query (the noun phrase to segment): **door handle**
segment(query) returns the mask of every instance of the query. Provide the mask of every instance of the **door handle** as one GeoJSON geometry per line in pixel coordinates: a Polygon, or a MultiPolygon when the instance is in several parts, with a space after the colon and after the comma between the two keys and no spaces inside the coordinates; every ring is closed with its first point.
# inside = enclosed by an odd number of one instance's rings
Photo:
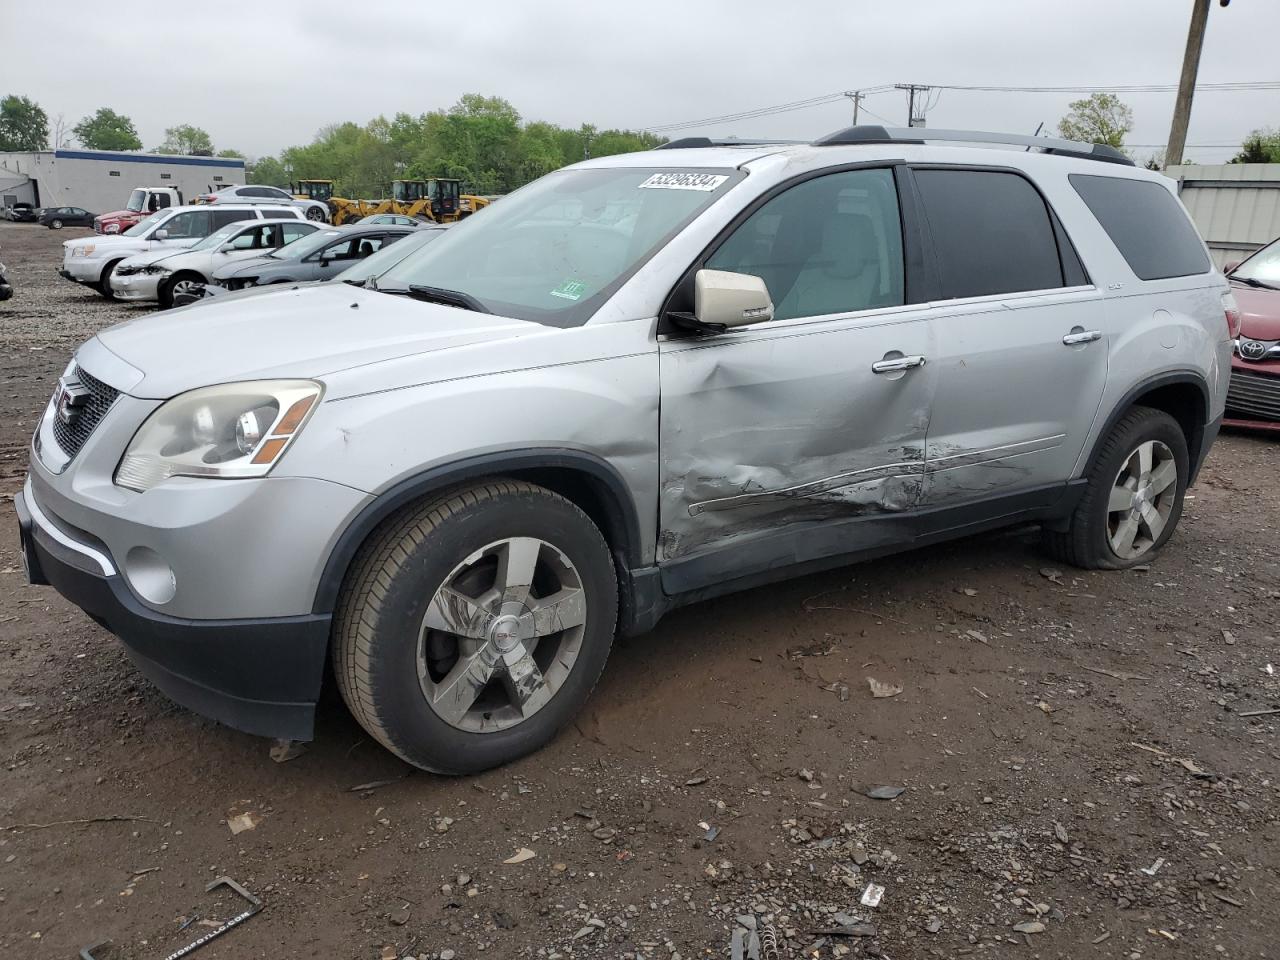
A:
{"type": "Polygon", "coordinates": [[[1087,331],[1077,328],[1062,337],[1062,343],[1069,346],[1073,345],[1084,344],[1102,339],[1102,332],[1098,330],[1087,331]]]}
{"type": "Polygon", "coordinates": [[[904,356],[892,359],[884,359],[873,363],[871,368],[873,373],[880,374],[901,371],[924,366],[926,362],[926,357],[918,355],[904,356]]]}

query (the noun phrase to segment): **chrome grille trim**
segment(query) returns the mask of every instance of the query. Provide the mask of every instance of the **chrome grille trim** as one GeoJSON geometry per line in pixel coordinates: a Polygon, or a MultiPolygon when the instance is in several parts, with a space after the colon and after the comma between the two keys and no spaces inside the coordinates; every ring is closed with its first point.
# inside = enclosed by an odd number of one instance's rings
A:
{"type": "Polygon", "coordinates": [[[77,381],[89,391],[89,398],[79,415],[71,424],[64,423],[55,408],[51,424],[54,437],[60,447],[70,459],[75,457],[119,396],[120,392],[90,375],[77,365],[67,379],[77,381]]]}

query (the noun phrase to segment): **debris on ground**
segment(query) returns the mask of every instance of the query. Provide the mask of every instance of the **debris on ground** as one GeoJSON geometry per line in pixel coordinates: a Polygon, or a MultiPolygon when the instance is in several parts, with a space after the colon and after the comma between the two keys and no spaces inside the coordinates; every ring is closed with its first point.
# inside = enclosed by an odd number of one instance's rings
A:
{"type": "Polygon", "coordinates": [[[537,854],[531,848],[520,848],[511,856],[502,861],[505,864],[518,864],[534,858],[537,854]]]}
{"type": "Polygon", "coordinates": [[[868,883],[861,896],[860,903],[864,906],[871,908],[878,907],[886,891],[884,886],[873,883],[868,883]]]}
{"type": "Polygon", "coordinates": [[[879,681],[871,677],[866,677],[873,698],[888,698],[896,696],[902,693],[905,688],[901,685],[879,681]]]}
{"type": "Polygon", "coordinates": [[[285,763],[301,756],[308,750],[308,743],[301,741],[282,739],[276,739],[269,751],[270,758],[277,763],[285,763]]]}

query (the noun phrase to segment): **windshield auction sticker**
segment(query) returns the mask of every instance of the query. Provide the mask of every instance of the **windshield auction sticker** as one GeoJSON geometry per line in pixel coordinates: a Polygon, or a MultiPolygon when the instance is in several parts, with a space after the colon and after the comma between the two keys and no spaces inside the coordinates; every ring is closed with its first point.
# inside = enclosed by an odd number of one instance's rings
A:
{"type": "Polygon", "coordinates": [[[581,298],[586,289],[585,282],[574,280],[566,280],[555,289],[549,292],[551,296],[572,301],[577,301],[581,298]]]}
{"type": "Polygon", "coordinates": [[[728,175],[719,175],[679,172],[667,172],[665,173],[655,173],[638,186],[642,189],[668,189],[710,192],[715,190],[728,179],[728,175]]]}

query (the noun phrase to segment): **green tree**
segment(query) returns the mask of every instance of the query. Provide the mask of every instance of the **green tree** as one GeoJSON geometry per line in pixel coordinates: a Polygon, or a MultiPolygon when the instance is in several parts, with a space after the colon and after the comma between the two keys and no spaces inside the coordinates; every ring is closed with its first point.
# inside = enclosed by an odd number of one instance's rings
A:
{"type": "Polygon", "coordinates": [[[38,151],[46,149],[49,138],[49,127],[47,113],[34,102],[25,96],[9,95],[0,100],[0,151],[38,151]]]}
{"type": "Polygon", "coordinates": [[[216,155],[218,158],[239,159],[246,159],[246,155],[243,153],[234,149],[228,149],[219,150],[216,155]]]}
{"type": "Polygon", "coordinates": [[[246,162],[246,181],[253,184],[273,186],[288,188],[290,184],[290,177],[287,169],[279,159],[271,156],[267,156],[246,162]]]}
{"type": "Polygon", "coordinates": [[[108,108],[104,107],[98,109],[93,115],[84,117],[72,130],[75,137],[88,149],[128,151],[142,149],[142,143],[131,119],[108,108]]]}
{"type": "Polygon", "coordinates": [[[1103,143],[1119,149],[1123,147],[1124,138],[1133,128],[1132,110],[1112,93],[1095,93],[1084,99],[1071,102],[1069,112],[1058,124],[1058,134],[1064,138],[1089,143],[1103,143]]]}
{"type": "Polygon", "coordinates": [[[213,152],[213,145],[210,135],[202,129],[188,124],[184,124],[166,129],[164,142],[153,152],[166,154],[211,156],[213,152]]]}
{"type": "Polygon", "coordinates": [[[1256,129],[1246,138],[1241,147],[1241,152],[1231,159],[1230,163],[1280,163],[1280,129],[1256,129]]]}

